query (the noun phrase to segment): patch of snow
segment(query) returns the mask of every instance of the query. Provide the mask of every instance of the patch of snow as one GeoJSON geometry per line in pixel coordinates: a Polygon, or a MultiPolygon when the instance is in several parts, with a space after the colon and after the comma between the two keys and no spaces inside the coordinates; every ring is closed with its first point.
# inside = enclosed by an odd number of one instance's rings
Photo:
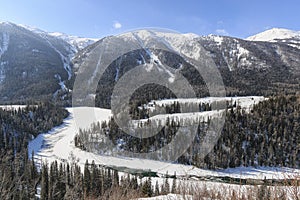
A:
{"type": "Polygon", "coordinates": [[[72,70],[70,64],[70,58],[63,55],[49,40],[45,37],[44,37],[51,48],[52,48],[58,53],[61,58],[61,60],[63,64],[64,69],[65,69],[68,74],[68,80],[70,80],[72,75],[72,70]]]}
{"type": "Polygon", "coordinates": [[[67,91],[67,87],[65,85],[64,81],[62,81],[61,76],[59,74],[55,74],[55,78],[57,78],[59,82],[59,84],[61,88],[61,90],[66,91],[67,91]]]}
{"type": "Polygon", "coordinates": [[[268,99],[262,96],[245,96],[243,97],[215,97],[195,98],[183,98],[173,99],[157,100],[151,101],[157,105],[161,106],[164,105],[170,105],[174,103],[174,102],[178,102],[182,104],[189,103],[199,103],[197,104],[204,103],[208,103],[210,104],[214,102],[221,102],[223,101],[234,102],[238,103],[236,104],[242,107],[240,108],[248,109],[255,104],[259,103],[259,102],[268,99]]]}
{"type": "Polygon", "coordinates": [[[198,112],[189,113],[185,113],[165,114],[159,114],[149,118],[150,119],[133,120],[132,122],[135,127],[136,127],[141,124],[155,123],[157,126],[158,124],[165,125],[167,120],[168,119],[172,121],[173,119],[175,122],[179,122],[181,126],[188,126],[188,125],[200,122],[206,122],[210,119],[212,118],[221,117],[224,110],[216,110],[212,111],[198,112]]]}
{"type": "Polygon", "coordinates": [[[118,81],[119,77],[119,73],[122,61],[122,55],[117,61],[116,71],[115,80],[116,81],[118,81]]]}
{"type": "Polygon", "coordinates": [[[86,38],[75,36],[69,35],[62,33],[56,32],[55,32],[48,33],[48,34],[55,37],[60,38],[67,42],[76,48],[77,51],[83,49],[88,46],[94,43],[100,39],[94,38],[86,38]]]}
{"type": "Polygon", "coordinates": [[[295,48],[300,49],[300,45],[294,44],[287,44],[290,46],[295,48]]]}
{"type": "Polygon", "coordinates": [[[41,52],[37,49],[32,49],[32,52],[34,53],[38,53],[41,52]]]}
{"type": "Polygon", "coordinates": [[[211,35],[205,36],[205,38],[213,41],[219,46],[221,46],[223,42],[224,38],[224,37],[216,35],[215,35],[209,34],[211,35]]]}
{"type": "Polygon", "coordinates": [[[27,106],[25,105],[1,105],[0,108],[4,110],[18,110],[19,108],[22,109],[23,109],[27,106]]]}
{"type": "Polygon", "coordinates": [[[22,73],[22,78],[26,78],[27,74],[26,70],[25,72],[24,70],[22,73]]]}
{"type": "Polygon", "coordinates": [[[172,194],[166,194],[168,195],[162,195],[154,197],[142,198],[137,199],[139,200],[192,200],[193,198],[193,196],[189,195],[172,194]]]}
{"type": "Polygon", "coordinates": [[[0,56],[3,55],[4,52],[7,51],[9,43],[10,37],[8,33],[3,32],[2,35],[2,43],[0,47],[0,56]]]}
{"type": "Polygon", "coordinates": [[[6,76],[5,73],[4,65],[0,64],[0,84],[3,82],[6,76]]]}

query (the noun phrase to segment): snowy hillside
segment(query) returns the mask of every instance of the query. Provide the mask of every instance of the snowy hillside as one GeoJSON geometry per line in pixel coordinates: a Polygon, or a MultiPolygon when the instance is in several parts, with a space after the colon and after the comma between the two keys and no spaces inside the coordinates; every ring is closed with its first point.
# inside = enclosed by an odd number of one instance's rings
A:
{"type": "Polygon", "coordinates": [[[276,42],[277,40],[281,40],[295,38],[300,39],[300,31],[294,31],[286,29],[280,28],[274,28],[272,29],[271,29],[247,38],[246,40],[253,41],[259,41],[276,42]]]}
{"type": "Polygon", "coordinates": [[[210,106],[214,103],[220,103],[220,104],[224,103],[224,107],[227,101],[228,104],[235,104],[240,107],[246,111],[248,111],[256,104],[267,99],[261,96],[248,96],[246,97],[213,97],[185,99],[184,98],[180,99],[174,99],[156,100],[152,101],[146,105],[143,105],[144,108],[149,110],[150,117],[147,119],[135,120],[133,121],[135,126],[143,124],[154,124],[156,127],[159,124],[165,124],[167,118],[171,121],[179,122],[182,126],[192,123],[196,123],[200,121],[202,122],[206,122],[210,119],[222,116],[224,109],[214,109],[210,111],[198,112],[200,104],[205,103],[209,104],[210,106]],[[160,111],[164,111],[166,107],[178,102],[182,111],[180,113],[168,114],[159,113],[160,111]]]}
{"type": "Polygon", "coordinates": [[[59,38],[65,41],[71,45],[74,49],[76,52],[90,45],[98,40],[99,39],[93,38],[87,38],[76,36],[66,34],[58,32],[49,32],[42,30],[41,29],[25,25],[19,24],[19,26],[23,27],[43,37],[46,35],[53,36],[51,37],[59,38]]]}
{"type": "Polygon", "coordinates": [[[64,40],[76,48],[77,50],[78,51],[90,45],[99,40],[100,39],[94,38],[87,38],[75,36],[69,35],[63,33],[55,32],[50,32],[49,35],[60,38],[64,40]]]}

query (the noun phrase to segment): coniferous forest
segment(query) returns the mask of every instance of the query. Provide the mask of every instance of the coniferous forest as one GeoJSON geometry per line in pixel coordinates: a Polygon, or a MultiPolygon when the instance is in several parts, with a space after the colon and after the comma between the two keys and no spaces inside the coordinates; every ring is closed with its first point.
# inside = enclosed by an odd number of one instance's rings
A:
{"type": "Polygon", "coordinates": [[[28,105],[23,109],[8,109],[8,110],[0,108],[0,188],[0,199],[28,199],[33,198],[38,184],[39,184],[39,174],[33,160],[30,160],[27,150],[28,142],[39,134],[49,131],[52,128],[61,124],[64,118],[68,117],[68,111],[49,102],[44,103],[39,103],[32,105],[28,105]]]}
{"type": "MultiPolygon", "coordinates": [[[[203,168],[212,169],[233,167],[246,166],[281,166],[295,168],[300,168],[300,133],[299,125],[300,119],[300,102],[298,96],[291,95],[285,96],[272,97],[255,105],[251,111],[247,112],[239,107],[230,106],[226,111],[226,120],[221,135],[213,150],[204,159],[200,159],[198,150],[200,147],[200,142],[206,132],[210,122],[199,122],[196,136],[193,143],[185,153],[177,161],[183,164],[191,164],[203,168]]],[[[76,146],[82,149],[94,152],[103,153],[114,150],[106,145],[107,141],[111,141],[116,146],[127,151],[140,152],[149,152],[161,148],[171,141],[180,126],[178,122],[167,120],[166,124],[157,135],[149,138],[140,139],[129,135],[120,130],[113,118],[109,122],[94,124],[90,130],[81,130],[74,139],[76,146]],[[106,140],[100,139],[98,138],[106,138],[106,140]]],[[[171,113],[176,112],[176,103],[172,106],[166,107],[167,113],[171,113]]],[[[143,108],[141,112],[137,112],[136,118],[141,118],[141,114],[145,113],[143,108]]],[[[200,110],[208,106],[199,106],[200,110]]]]}

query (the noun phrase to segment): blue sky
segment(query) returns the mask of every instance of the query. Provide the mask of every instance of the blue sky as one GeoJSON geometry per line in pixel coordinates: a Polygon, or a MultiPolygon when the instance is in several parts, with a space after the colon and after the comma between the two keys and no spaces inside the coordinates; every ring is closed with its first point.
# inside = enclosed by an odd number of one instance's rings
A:
{"type": "Polygon", "coordinates": [[[227,35],[244,38],[273,27],[286,28],[294,30],[300,30],[300,0],[287,0],[283,1],[269,0],[253,0],[249,1],[239,0],[162,0],[109,0],[105,1],[97,0],[11,0],[0,0],[0,21],[9,21],[15,23],[28,25],[40,28],[47,31],[64,33],[86,37],[101,37],[121,33],[133,29],[147,27],[155,27],[172,29],[183,33],[192,32],[200,35],[215,34],[227,35]]]}

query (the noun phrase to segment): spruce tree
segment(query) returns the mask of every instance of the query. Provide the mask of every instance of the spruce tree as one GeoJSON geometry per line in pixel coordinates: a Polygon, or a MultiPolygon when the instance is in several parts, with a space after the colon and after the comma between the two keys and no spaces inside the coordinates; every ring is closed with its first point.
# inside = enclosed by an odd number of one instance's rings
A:
{"type": "Polygon", "coordinates": [[[47,164],[43,164],[42,169],[41,187],[41,199],[46,200],[48,200],[49,185],[48,184],[48,168],[47,164]]]}

